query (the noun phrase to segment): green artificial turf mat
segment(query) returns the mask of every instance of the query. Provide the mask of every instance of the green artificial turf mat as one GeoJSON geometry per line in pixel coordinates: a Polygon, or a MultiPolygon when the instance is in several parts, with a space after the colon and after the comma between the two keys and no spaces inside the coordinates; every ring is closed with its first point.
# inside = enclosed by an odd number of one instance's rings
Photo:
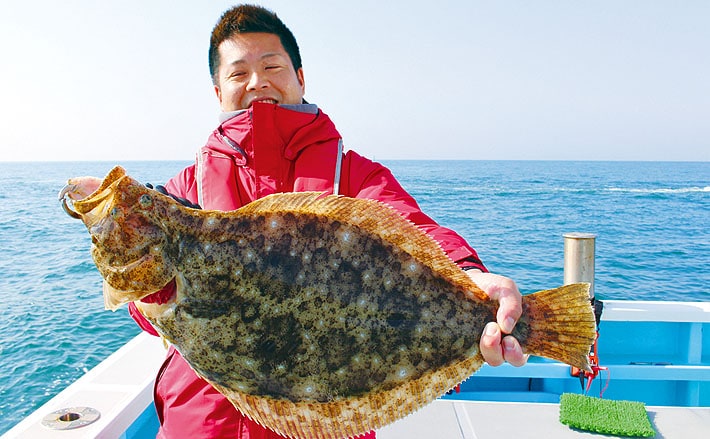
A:
{"type": "Polygon", "coordinates": [[[643,437],[651,437],[655,435],[655,431],[650,422],[644,404],[640,402],[610,400],[586,396],[581,394],[563,393],[560,399],[560,421],[564,424],[577,429],[620,436],[643,437]]]}

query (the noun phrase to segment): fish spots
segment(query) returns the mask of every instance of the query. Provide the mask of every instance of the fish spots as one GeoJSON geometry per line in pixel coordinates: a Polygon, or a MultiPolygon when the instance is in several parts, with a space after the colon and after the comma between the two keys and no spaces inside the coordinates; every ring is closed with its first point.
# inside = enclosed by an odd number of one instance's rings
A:
{"type": "Polygon", "coordinates": [[[206,217],[199,237],[184,236],[180,240],[180,275],[185,278],[185,298],[176,308],[174,323],[162,325],[169,330],[193,341],[189,345],[195,367],[210,369],[209,379],[218,384],[253,394],[294,401],[329,401],[338,396],[345,397],[393,388],[404,381],[419,378],[425,371],[444,365],[473,351],[477,345],[474,338],[481,333],[473,322],[474,308],[463,313],[456,303],[460,295],[432,273],[430,268],[401,249],[352,225],[307,214],[301,215],[269,213],[218,221],[210,225],[206,217]]]}
{"type": "Polygon", "coordinates": [[[318,237],[318,231],[319,233],[318,227],[316,222],[312,221],[308,221],[299,227],[299,239],[305,241],[309,241],[314,239],[318,237]]]}
{"type": "Polygon", "coordinates": [[[379,366],[383,364],[383,359],[376,353],[372,355],[371,362],[374,368],[378,368],[379,366]]]}
{"type": "Polygon", "coordinates": [[[153,204],[153,200],[151,196],[147,194],[144,194],[140,196],[138,201],[140,206],[143,208],[148,208],[152,206],[153,204]]]}
{"type": "Polygon", "coordinates": [[[246,323],[250,323],[255,321],[259,316],[259,307],[255,304],[249,304],[245,303],[240,306],[240,312],[241,320],[246,323]]]}

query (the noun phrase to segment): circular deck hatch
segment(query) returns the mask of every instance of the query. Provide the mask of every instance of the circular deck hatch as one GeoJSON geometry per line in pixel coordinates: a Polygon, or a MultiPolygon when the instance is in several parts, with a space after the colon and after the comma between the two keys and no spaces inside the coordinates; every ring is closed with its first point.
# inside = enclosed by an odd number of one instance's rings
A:
{"type": "Polygon", "coordinates": [[[70,407],[57,410],[46,415],[42,421],[42,425],[53,430],[69,430],[83,427],[93,423],[100,418],[100,412],[94,408],[88,407],[70,407]]]}

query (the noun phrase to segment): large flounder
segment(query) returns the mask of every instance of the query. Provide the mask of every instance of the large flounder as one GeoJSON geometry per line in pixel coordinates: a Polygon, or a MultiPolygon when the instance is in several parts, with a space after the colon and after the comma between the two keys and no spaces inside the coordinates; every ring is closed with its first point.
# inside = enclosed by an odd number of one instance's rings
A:
{"type": "MultiPolygon", "coordinates": [[[[437,243],[389,207],[375,201],[306,193],[291,193],[268,196],[232,212],[194,210],[188,208],[126,176],[123,168],[115,167],[103,181],[88,177],[72,179],[59,197],[73,199],[73,215],[83,220],[92,237],[92,256],[103,278],[106,306],[111,309],[149,295],[175,278],[178,292],[165,304],[136,303],[140,311],[181,353],[190,365],[247,416],[286,437],[339,438],[355,436],[392,422],[424,406],[471,375],[483,364],[478,343],[485,323],[495,320],[497,306],[443,252],[437,243]]],[[[595,335],[595,324],[586,284],[577,284],[524,296],[523,315],[513,332],[527,353],[547,356],[588,370],[587,356],[595,335]]]]}

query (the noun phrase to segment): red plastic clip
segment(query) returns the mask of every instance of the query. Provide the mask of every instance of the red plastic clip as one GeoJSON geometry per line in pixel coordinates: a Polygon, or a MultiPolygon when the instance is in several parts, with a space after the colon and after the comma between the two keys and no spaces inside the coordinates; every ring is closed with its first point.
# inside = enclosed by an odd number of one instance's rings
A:
{"type": "MultiPolygon", "coordinates": [[[[572,367],[571,374],[573,376],[579,377],[581,384],[585,394],[589,392],[593,380],[598,376],[600,371],[608,371],[607,367],[599,366],[598,347],[598,341],[599,333],[597,332],[593,346],[593,348],[589,355],[589,363],[592,370],[591,372],[583,371],[576,367],[572,367]],[[586,386],[584,385],[586,380],[586,386]]],[[[607,381],[605,387],[600,392],[599,398],[601,398],[608,387],[610,379],[610,372],[607,375],[607,381]]]]}

